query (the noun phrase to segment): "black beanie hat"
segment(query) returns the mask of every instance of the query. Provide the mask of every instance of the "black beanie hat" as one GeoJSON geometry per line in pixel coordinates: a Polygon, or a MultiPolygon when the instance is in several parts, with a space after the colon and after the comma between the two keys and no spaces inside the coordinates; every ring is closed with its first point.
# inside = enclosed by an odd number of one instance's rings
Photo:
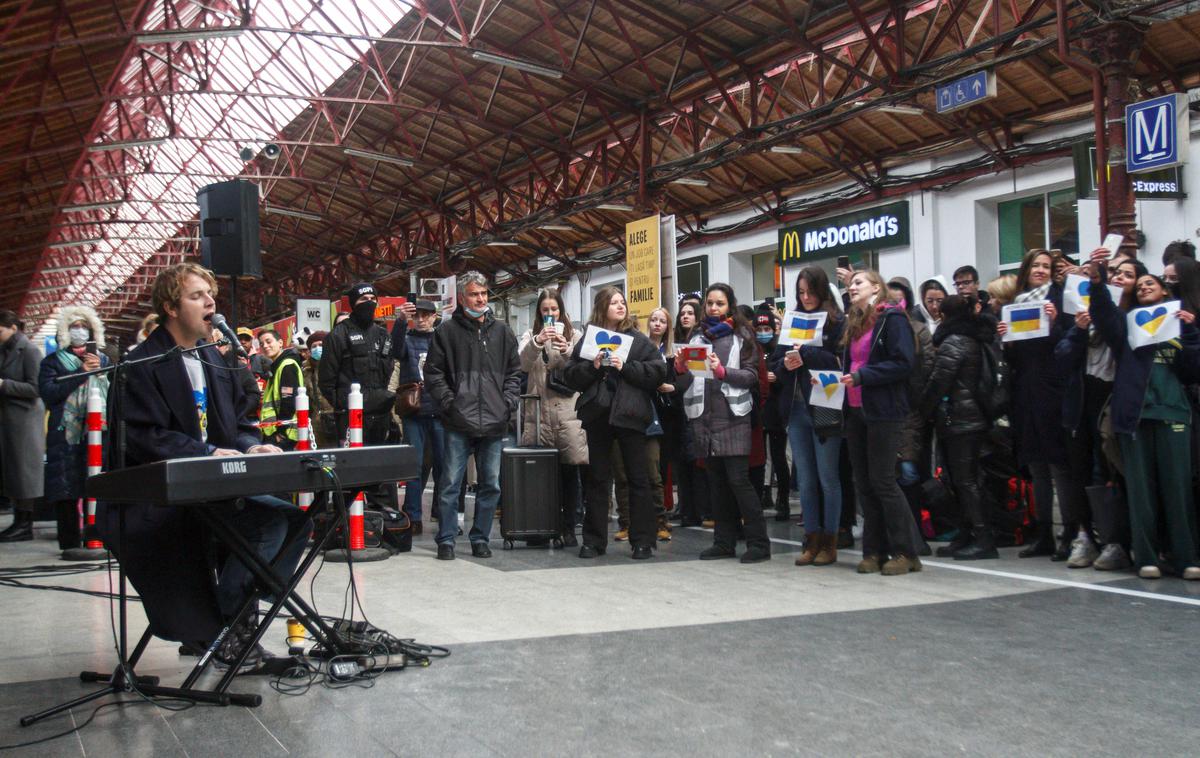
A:
{"type": "Polygon", "coordinates": [[[362,296],[369,294],[375,295],[376,291],[372,283],[358,282],[349,287],[346,294],[351,308],[355,305],[362,296]]]}

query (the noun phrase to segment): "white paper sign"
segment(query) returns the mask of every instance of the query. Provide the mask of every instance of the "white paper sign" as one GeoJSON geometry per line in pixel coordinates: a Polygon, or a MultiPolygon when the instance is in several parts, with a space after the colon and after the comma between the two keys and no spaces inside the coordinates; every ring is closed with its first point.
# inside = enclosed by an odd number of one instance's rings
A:
{"type": "Polygon", "coordinates": [[[1179,338],[1181,332],[1180,319],[1175,315],[1180,309],[1180,302],[1176,300],[1131,310],[1127,315],[1127,325],[1128,343],[1132,349],[1160,343],[1179,338]]]}
{"type": "Polygon", "coordinates": [[[1048,316],[1045,311],[1046,299],[1015,304],[1004,305],[1002,313],[1002,319],[1008,326],[1008,330],[1001,341],[1005,342],[1012,342],[1045,337],[1049,336],[1050,325],[1048,316]]]}
{"type": "Polygon", "coordinates": [[[828,314],[823,311],[812,313],[807,313],[787,311],[782,321],[778,344],[798,347],[802,345],[822,346],[823,342],[823,330],[828,314]]]}
{"type": "Polygon", "coordinates": [[[295,332],[302,335],[307,327],[309,335],[319,331],[329,331],[331,328],[333,308],[331,302],[327,300],[301,298],[296,300],[296,323],[295,332]]]}
{"type": "MultiPolygon", "coordinates": [[[[1074,315],[1079,312],[1088,310],[1090,306],[1090,293],[1093,286],[1088,278],[1080,275],[1068,274],[1064,284],[1063,312],[1074,315]]],[[[1121,288],[1114,285],[1106,285],[1114,303],[1119,303],[1123,293],[1121,288]]]]}
{"type": "Polygon", "coordinates": [[[810,405],[831,408],[840,410],[843,406],[846,392],[846,386],[840,382],[843,375],[840,371],[825,371],[819,370],[810,372],[811,380],[810,405]]]}
{"type": "Polygon", "coordinates": [[[628,359],[634,338],[619,332],[602,329],[590,323],[583,337],[580,358],[587,360],[594,360],[601,350],[608,350],[611,354],[620,358],[622,362],[628,359]]]}
{"type": "Polygon", "coordinates": [[[680,348],[684,363],[688,369],[695,377],[705,379],[714,377],[708,358],[710,351],[710,345],[688,345],[680,348]]]}

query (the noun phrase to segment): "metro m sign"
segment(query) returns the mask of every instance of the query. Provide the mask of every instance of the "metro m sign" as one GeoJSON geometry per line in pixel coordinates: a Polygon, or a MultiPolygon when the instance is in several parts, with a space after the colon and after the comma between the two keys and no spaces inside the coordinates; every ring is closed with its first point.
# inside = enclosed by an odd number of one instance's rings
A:
{"type": "Polygon", "coordinates": [[[1133,104],[1127,106],[1125,119],[1126,139],[1126,169],[1129,174],[1140,173],[1180,165],[1186,162],[1189,139],[1188,105],[1186,94],[1176,93],[1133,104]]]}

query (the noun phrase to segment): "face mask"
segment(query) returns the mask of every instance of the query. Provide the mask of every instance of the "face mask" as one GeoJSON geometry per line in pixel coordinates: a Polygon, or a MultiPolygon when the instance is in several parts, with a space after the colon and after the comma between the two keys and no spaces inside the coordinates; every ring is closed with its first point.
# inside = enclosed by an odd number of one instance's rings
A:
{"type": "Polygon", "coordinates": [[[489,307],[485,307],[484,309],[480,310],[475,310],[468,307],[464,306],[464,312],[470,317],[476,319],[481,317],[485,315],[490,309],[489,307]]]}
{"type": "Polygon", "coordinates": [[[765,344],[769,344],[773,340],[775,335],[772,333],[756,333],[756,338],[759,343],[765,344]]]}
{"type": "Polygon", "coordinates": [[[90,333],[88,329],[81,327],[71,327],[68,331],[71,346],[82,346],[87,342],[90,336],[90,333]]]}
{"type": "Polygon", "coordinates": [[[356,324],[364,328],[372,322],[375,313],[377,304],[373,301],[361,301],[355,305],[352,311],[352,317],[356,324]]]}
{"type": "Polygon", "coordinates": [[[323,352],[323,348],[319,345],[318,347],[312,348],[310,352],[310,356],[313,361],[320,361],[323,352]]]}

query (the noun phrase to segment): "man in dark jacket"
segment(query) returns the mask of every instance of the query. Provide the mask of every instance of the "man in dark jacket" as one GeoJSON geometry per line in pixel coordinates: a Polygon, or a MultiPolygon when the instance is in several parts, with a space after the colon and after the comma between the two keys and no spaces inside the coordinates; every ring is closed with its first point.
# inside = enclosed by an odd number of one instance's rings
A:
{"type": "MultiPolygon", "coordinates": [[[[230,557],[222,566],[214,594],[201,527],[193,508],[165,508],[155,504],[99,503],[96,524],[107,546],[116,554],[141,598],[155,635],[205,648],[243,603],[253,588],[252,575],[240,561],[230,557]],[[123,535],[118,527],[121,507],[125,512],[123,535]]],[[[274,445],[263,445],[258,431],[247,418],[248,400],[234,371],[227,370],[215,347],[207,346],[196,352],[129,367],[123,413],[127,429],[124,464],[130,466],[177,458],[282,452],[274,445]]],[[[151,358],[210,339],[216,280],[209,271],[189,261],[163,269],[153,284],[152,298],[161,326],[129,354],[129,360],[151,358]]],[[[276,497],[260,496],[233,502],[212,503],[265,561],[272,562],[279,577],[286,581],[298,563],[312,524],[297,507],[276,497]]],[[[217,656],[222,661],[234,660],[252,632],[252,618],[230,632],[217,656]]],[[[264,653],[256,647],[252,661],[264,653]]]]}
{"type": "Polygon", "coordinates": [[[333,407],[337,418],[338,439],[344,439],[349,419],[348,399],[352,383],[359,384],[363,399],[363,441],[366,446],[386,443],[390,428],[394,394],[387,390],[393,367],[391,339],[387,330],[374,322],[377,299],[375,288],[370,283],[357,283],[346,292],[352,315],[335,326],[323,343],[323,354],[318,371],[319,391],[333,407]]]}
{"type": "MultiPolygon", "coordinates": [[[[424,460],[425,451],[429,449],[435,483],[441,478],[443,467],[444,430],[438,415],[440,409],[424,384],[424,370],[434,336],[434,326],[438,309],[436,304],[427,300],[418,300],[413,304],[406,303],[401,307],[405,316],[396,318],[392,333],[392,355],[400,363],[399,380],[400,385],[416,383],[421,385],[419,411],[402,419],[404,442],[416,448],[418,459],[424,460]]],[[[404,509],[412,522],[414,535],[422,533],[422,497],[428,474],[422,465],[421,478],[406,483],[404,509]]]]}
{"type": "Polygon", "coordinates": [[[445,431],[443,473],[439,491],[438,559],[453,560],[457,525],[457,508],[468,456],[474,452],[478,477],[474,520],[469,536],[474,557],[491,557],[488,545],[494,512],[500,496],[499,475],[501,452],[509,421],[518,404],[521,380],[516,338],[507,325],[494,319],[488,306],[487,280],[478,271],[468,271],[458,278],[458,310],[434,334],[424,368],[425,389],[437,405],[445,431]]]}

